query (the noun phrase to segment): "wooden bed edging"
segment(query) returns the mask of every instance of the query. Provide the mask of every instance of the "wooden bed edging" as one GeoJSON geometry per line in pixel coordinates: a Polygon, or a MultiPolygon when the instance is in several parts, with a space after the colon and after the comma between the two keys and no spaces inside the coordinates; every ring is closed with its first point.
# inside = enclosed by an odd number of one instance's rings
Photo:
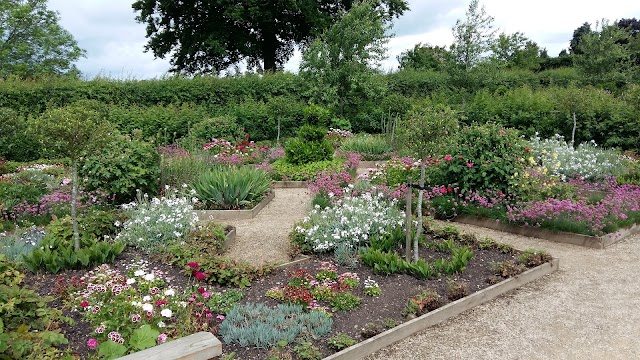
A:
{"type": "Polygon", "coordinates": [[[495,298],[508,292],[540,278],[557,270],[559,265],[559,259],[553,259],[552,261],[528,270],[523,273],[508,279],[453,302],[377,335],[325,358],[322,360],[350,360],[362,358],[418,332],[495,298]]]}
{"type": "Polygon", "coordinates": [[[252,219],[275,197],[275,193],[271,190],[264,198],[261,202],[257,204],[254,208],[246,210],[197,210],[196,212],[198,216],[200,221],[217,220],[233,220],[252,219]]]}
{"type": "Polygon", "coordinates": [[[493,219],[480,218],[472,216],[463,215],[452,219],[455,222],[479,226],[505,232],[542,239],[554,242],[565,243],[586,247],[598,249],[603,249],[627,237],[640,232],[640,224],[635,224],[629,228],[621,229],[615,232],[601,236],[593,236],[555,231],[541,228],[520,226],[497,221],[493,219]]]}
{"type": "Polygon", "coordinates": [[[222,355],[222,344],[211,332],[199,332],[194,334],[172,341],[152,347],[148,349],[130,354],[123,357],[118,358],[118,360],[206,360],[222,355]]]}

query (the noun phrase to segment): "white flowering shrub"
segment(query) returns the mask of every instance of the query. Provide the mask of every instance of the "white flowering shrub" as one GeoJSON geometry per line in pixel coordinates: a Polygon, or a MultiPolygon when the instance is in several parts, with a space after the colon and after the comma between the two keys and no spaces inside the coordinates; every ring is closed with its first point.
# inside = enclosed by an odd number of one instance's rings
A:
{"type": "Polygon", "coordinates": [[[173,241],[182,239],[194,228],[198,219],[197,215],[193,210],[193,200],[186,197],[180,197],[176,191],[166,191],[166,196],[149,200],[148,195],[141,196],[134,202],[122,206],[128,219],[122,226],[122,231],[116,236],[116,240],[121,240],[128,245],[136,247],[148,253],[157,252],[173,241]]]}
{"type": "Polygon", "coordinates": [[[343,199],[337,201],[334,206],[322,210],[317,205],[311,212],[294,230],[294,238],[302,242],[303,247],[311,249],[316,252],[332,251],[339,244],[345,244],[352,247],[363,246],[367,244],[371,236],[387,234],[396,227],[404,225],[404,215],[395,205],[395,201],[386,201],[383,194],[373,195],[369,193],[364,193],[356,196],[351,193],[350,188],[348,188],[343,199]]]}
{"type": "Polygon", "coordinates": [[[542,166],[542,171],[546,174],[557,176],[563,180],[581,177],[586,180],[591,180],[602,179],[608,176],[615,175],[621,171],[623,166],[622,160],[616,151],[599,148],[594,141],[580,144],[574,149],[562,136],[556,134],[553,138],[541,140],[537,135],[530,139],[532,156],[529,160],[542,166]]]}

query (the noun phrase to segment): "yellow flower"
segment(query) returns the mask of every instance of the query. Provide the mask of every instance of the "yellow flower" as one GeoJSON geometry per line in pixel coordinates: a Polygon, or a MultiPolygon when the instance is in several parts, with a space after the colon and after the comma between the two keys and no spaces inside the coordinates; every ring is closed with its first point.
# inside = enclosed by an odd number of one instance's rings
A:
{"type": "Polygon", "coordinates": [[[545,174],[546,175],[548,171],[549,170],[545,167],[543,170],[543,174],[545,174]]]}
{"type": "Polygon", "coordinates": [[[553,158],[557,158],[558,156],[558,154],[556,153],[554,153],[552,154],[553,158]]]}

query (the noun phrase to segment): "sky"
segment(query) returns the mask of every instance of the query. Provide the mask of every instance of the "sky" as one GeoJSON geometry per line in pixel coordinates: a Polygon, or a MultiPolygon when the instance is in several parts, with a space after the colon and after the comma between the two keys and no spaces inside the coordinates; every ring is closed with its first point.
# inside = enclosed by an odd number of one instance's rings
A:
{"type": "MultiPolygon", "coordinates": [[[[97,76],[124,79],[146,79],[160,77],[167,73],[170,67],[168,59],[154,59],[152,52],[143,52],[147,42],[145,25],[135,22],[136,13],[131,9],[132,0],[49,0],[49,8],[59,12],[61,25],[73,35],[80,47],[86,50],[86,57],[78,61],[77,65],[85,78],[90,79],[97,76]]],[[[593,24],[602,19],[613,21],[622,18],[640,18],[640,1],[628,0],[589,1],[581,0],[480,0],[480,4],[485,7],[488,15],[494,17],[494,25],[500,32],[511,33],[520,32],[543,48],[547,49],[550,56],[556,56],[563,49],[567,49],[574,30],[586,21],[593,24]]],[[[457,19],[463,19],[470,0],[409,0],[410,11],[394,21],[393,31],[395,35],[388,43],[388,59],[382,63],[382,68],[387,71],[397,69],[397,55],[419,43],[443,46],[448,46],[454,41],[451,30],[457,19]]],[[[300,55],[298,51],[285,66],[285,70],[296,72],[300,61],[300,55]]]]}

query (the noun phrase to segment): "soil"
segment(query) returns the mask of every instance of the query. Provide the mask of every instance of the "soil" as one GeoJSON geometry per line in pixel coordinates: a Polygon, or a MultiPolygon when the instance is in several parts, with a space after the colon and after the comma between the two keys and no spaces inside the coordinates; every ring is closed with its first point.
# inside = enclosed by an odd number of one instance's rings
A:
{"type": "MultiPolygon", "coordinates": [[[[333,326],[328,338],[339,332],[346,333],[358,342],[365,338],[362,333],[363,328],[374,325],[375,333],[387,330],[382,324],[386,322],[402,323],[407,320],[402,314],[409,298],[418,294],[427,289],[435,290],[440,294],[441,306],[451,301],[446,298],[446,277],[430,280],[420,280],[408,275],[398,275],[382,276],[374,274],[371,268],[361,265],[356,270],[338,266],[338,273],[349,272],[356,272],[360,278],[361,286],[353,292],[362,299],[361,305],[354,310],[347,312],[334,312],[333,317],[333,326]],[[382,295],[378,297],[366,296],[362,291],[362,283],[369,277],[377,281],[382,290],[382,295]]],[[[30,276],[25,280],[25,285],[36,290],[42,295],[52,295],[57,298],[52,305],[63,309],[64,314],[73,318],[76,322],[74,326],[63,325],[62,330],[70,342],[69,348],[84,359],[89,351],[86,345],[87,335],[94,329],[91,325],[83,321],[80,314],[62,306],[62,302],[55,286],[60,279],[66,280],[83,275],[87,270],[76,271],[72,270],[56,275],[48,274],[44,275],[30,276]]],[[[241,290],[246,294],[241,303],[262,302],[275,307],[277,301],[264,296],[267,290],[287,283],[289,270],[304,269],[315,275],[320,261],[332,259],[313,256],[310,260],[287,267],[276,268],[270,275],[254,281],[251,287],[241,290]]],[[[474,292],[489,286],[489,279],[493,276],[488,264],[514,258],[514,256],[494,251],[474,249],[474,256],[466,270],[454,279],[467,281],[470,291],[474,292]]],[[[177,269],[148,257],[134,249],[126,249],[111,266],[126,273],[126,266],[136,260],[145,259],[149,261],[149,269],[163,272],[172,288],[181,289],[190,285],[193,281],[186,277],[177,269]]],[[[222,344],[225,355],[234,351],[239,359],[265,359],[267,349],[243,348],[236,345],[222,344]]],[[[426,259],[447,258],[449,254],[421,249],[421,257],[426,259]]],[[[312,340],[325,356],[335,352],[327,346],[325,340],[312,340]]],[[[292,348],[297,344],[289,344],[288,348],[293,354],[292,348]]]]}

